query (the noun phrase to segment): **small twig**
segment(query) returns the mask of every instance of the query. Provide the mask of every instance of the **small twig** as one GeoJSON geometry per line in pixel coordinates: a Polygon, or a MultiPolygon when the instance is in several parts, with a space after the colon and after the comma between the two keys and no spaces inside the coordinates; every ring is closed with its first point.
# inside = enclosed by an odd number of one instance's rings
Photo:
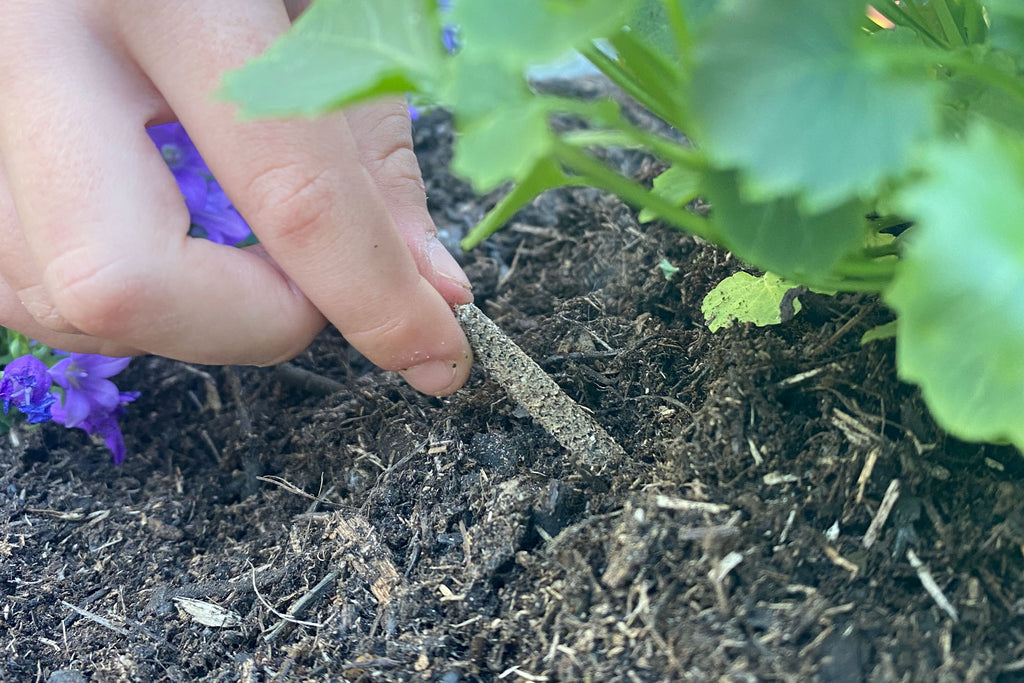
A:
{"type": "MultiPolygon", "coordinates": [[[[126,637],[131,635],[131,631],[118,626],[109,620],[94,613],[74,605],[61,599],[61,604],[82,616],[108,629],[126,637]]],[[[126,624],[148,638],[162,645],[166,646],[175,647],[161,637],[155,634],[139,622],[122,617],[126,624]]]]}
{"type": "Polygon", "coordinates": [[[377,657],[379,658],[368,659],[342,664],[341,671],[350,671],[366,669],[383,669],[394,668],[400,666],[401,662],[389,658],[377,657]]]}
{"type": "Polygon", "coordinates": [[[500,679],[504,679],[512,675],[515,675],[527,681],[539,683],[550,680],[545,674],[532,674],[521,669],[518,664],[507,669],[497,676],[500,679]]]}
{"type": "MultiPolygon", "coordinates": [[[[315,512],[315,507],[321,504],[340,506],[340,504],[325,500],[326,496],[333,492],[334,487],[329,488],[326,492],[319,493],[315,496],[303,490],[294,484],[281,477],[274,475],[257,476],[256,480],[275,485],[292,494],[306,498],[312,501],[311,508],[307,510],[307,513],[315,512]]],[[[323,483],[321,480],[321,491],[323,483]]]]}
{"type": "Polygon", "coordinates": [[[881,503],[862,540],[863,547],[870,548],[876,541],[892,509],[899,498],[900,490],[900,484],[899,479],[893,479],[889,485],[884,495],[881,503]]]}
{"type": "Polygon", "coordinates": [[[722,513],[731,510],[730,506],[724,504],[704,502],[672,497],[667,495],[659,494],[655,497],[655,503],[659,508],[671,510],[690,511],[698,511],[712,513],[722,513]]]}
{"type": "Polygon", "coordinates": [[[239,422],[240,432],[247,438],[251,438],[253,434],[252,420],[244,398],[241,383],[237,375],[230,366],[225,366],[223,370],[228,388],[235,403],[235,407],[239,422]]]}
{"type": "Polygon", "coordinates": [[[311,625],[307,622],[299,622],[295,618],[306,610],[312,602],[320,598],[325,591],[337,580],[339,573],[336,569],[326,575],[319,583],[293,603],[287,613],[287,617],[283,617],[264,637],[264,642],[272,642],[281,634],[289,622],[311,625]]]}
{"type": "MultiPolygon", "coordinates": [[[[283,613],[274,608],[260,593],[256,584],[256,572],[255,567],[252,567],[251,577],[253,590],[258,600],[272,613],[280,619],[290,623],[317,628],[323,628],[327,623],[310,622],[299,620],[288,614],[283,613]]],[[[330,574],[325,579],[331,576],[330,574]]],[[[336,575],[331,579],[336,578],[336,575]]]]}
{"type": "Polygon", "coordinates": [[[206,400],[205,404],[200,404],[200,408],[209,408],[215,413],[219,413],[223,405],[215,380],[211,374],[205,371],[186,364],[181,364],[181,368],[187,372],[202,378],[206,394],[206,400]]]}
{"type": "Polygon", "coordinates": [[[857,479],[857,494],[855,502],[859,504],[863,501],[864,491],[867,483],[872,473],[879,456],[879,448],[873,448],[867,454],[864,465],[857,479]]]}
{"type": "Polygon", "coordinates": [[[128,630],[115,625],[111,621],[92,612],[76,606],[62,599],[61,603],[66,607],[72,610],[82,616],[120,635],[127,637],[131,635],[128,630]]]}
{"type": "Polygon", "coordinates": [[[911,548],[906,551],[906,556],[910,564],[915,570],[925,590],[934,601],[954,622],[958,622],[958,613],[956,609],[944,595],[941,589],[926,566],[921,561],[911,548]]]}
{"type": "Polygon", "coordinates": [[[347,389],[346,385],[336,380],[300,367],[290,362],[285,362],[275,367],[274,372],[279,381],[298,390],[303,393],[321,396],[327,396],[347,389]]]}
{"type": "Polygon", "coordinates": [[[602,469],[620,462],[626,457],[622,447],[582,408],[565,394],[557,384],[524,352],[472,303],[456,307],[455,312],[478,359],[491,376],[503,386],[511,399],[527,410],[542,427],[576,458],[589,466],[602,469]]]}

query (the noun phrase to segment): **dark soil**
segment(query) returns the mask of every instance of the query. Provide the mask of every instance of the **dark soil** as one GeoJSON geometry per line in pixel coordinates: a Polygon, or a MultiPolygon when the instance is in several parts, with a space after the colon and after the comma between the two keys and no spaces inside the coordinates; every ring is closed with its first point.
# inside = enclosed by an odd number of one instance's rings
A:
{"type": "MultiPolygon", "coordinates": [[[[937,430],[913,388],[896,381],[892,341],[859,345],[862,332],[888,319],[886,309],[868,296],[803,297],[804,310],[784,326],[707,332],[699,309],[704,294],[739,265],[727,254],[658,224],[640,226],[630,208],[593,190],[573,189],[545,194],[482,248],[464,256],[480,306],[626,449],[627,460],[604,470],[575,461],[478,369],[465,389],[444,400],[418,395],[394,375],[375,370],[330,330],[294,362],[279,368],[197,368],[158,358],[139,359],[118,379],[123,388],[144,391],[123,422],[130,456],[121,468],[80,432],[51,427],[15,433],[0,451],[0,679],[14,681],[571,681],[854,681],[1013,680],[1024,667],[1024,464],[1016,450],[960,443],[937,430]],[[669,280],[657,266],[662,258],[680,268],[669,280]]],[[[447,173],[451,138],[449,119],[437,112],[418,123],[417,141],[436,222],[457,240],[497,198],[479,198],[447,173]]],[[[647,181],[661,169],[652,159],[617,152],[609,161],[647,181]]]]}

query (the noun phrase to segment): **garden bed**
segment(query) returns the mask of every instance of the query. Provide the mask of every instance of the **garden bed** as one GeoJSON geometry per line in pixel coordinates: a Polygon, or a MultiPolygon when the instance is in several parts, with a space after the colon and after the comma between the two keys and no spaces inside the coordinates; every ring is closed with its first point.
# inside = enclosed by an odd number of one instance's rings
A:
{"type": "MultiPolygon", "coordinates": [[[[640,226],[629,207],[596,191],[576,188],[549,193],[522,212],[510,227],[464,258],[480,306],[622,445],[628,457],[611,468],[570,456],[477,367],[467,387],[446,400],[420,396],[394,375],[376,370],[329,330],[301,357],[280,368],[199,368],[157,358],[139,359],[119,379],[119,386],[144,392],[123,421],[129,455],[121,468],[80,432],[51,427],[18,433],[0,449],[0,680],[78,681],[307,680],[541,681],[780,680],[860,681],[1013,679],[1024,668],[1022,464],[1016,450],[955,442],[936,429],[913,388],[896,381],[892,341],[859,344],[864,331],[889,319],[886,308],[868,296],[803,296],[803,310],[785,325],[708,333],[699,308],[704,294],[739,266],[728,254],[657,224],[640,226]],[[679,269],[666,279],[662,258],[679,269]]],[[[452,130],[439,111],[418,122],[416,138],[433,214],[443,234],[454,242],[493,204],[447,174],[452,130]]],[[[640,154],[618,153],[609,160],[647,182],[662,168],[640,154]]]]}

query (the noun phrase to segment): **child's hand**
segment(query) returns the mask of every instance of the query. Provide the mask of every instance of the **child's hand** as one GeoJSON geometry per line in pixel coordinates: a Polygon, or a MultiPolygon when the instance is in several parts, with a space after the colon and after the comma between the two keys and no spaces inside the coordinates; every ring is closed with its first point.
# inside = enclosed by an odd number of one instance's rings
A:
{"type": "Polygon", "coordinates": [[[463,271],[435,238],[411,142],[405,102],[378,103],[317,120],[237,122],[235,106],[214,99],[222,74],[258,54],[290,26],[282,0],[6,0],[0,28],[0,323],[59,349],[115,355],[148,352],[193,362],[272,364],[302,351],[328,319],[360,351],[383,368],[401,370],[414,387],[431,394],[451,393],[465,382],[471,363],[469,347],[449,307],[472,299],[463,271]],[[184,124],[213,173],[266,248],[235,249],[188,237],[189,215],[172,176],[144,128],[178,118],[184,124]]]}

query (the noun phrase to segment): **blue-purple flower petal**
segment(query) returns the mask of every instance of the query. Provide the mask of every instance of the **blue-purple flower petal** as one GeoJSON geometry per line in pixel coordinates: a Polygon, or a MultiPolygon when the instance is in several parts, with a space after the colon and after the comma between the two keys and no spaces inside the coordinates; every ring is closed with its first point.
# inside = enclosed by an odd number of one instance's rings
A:
{"type": "Polygon", "coordinates": [[[206,239],[216,243],[234,246],[251,236],[251,230],[246,222],[233,206],[226,194],[215,180],[211,180],[204,209],[193,213],[192,222],[204,230],[206,239]]]}
{"type": "Polygon", "coordinates": [[[233,206],[220,186],[213,177],[210,170],[180,123],[171,123],[149,128],[148,132],[174,176],[190,214],[190,223],[196,227],[189,232],[220,244],[235,245],[251,236],[249,226],[233,206]]]}
{"type": "Polygon", "coordinates": [[[117,420],[124,411],[124,405],[136,399],[139,392],[121,392],[109,378],[124,369],[132,359],[73,353],[59,361],[49,371],[49,375],[55,383],[64,389],[62,398],[51,407],[54,421],[67,427],[78,427],[90,434],[100,436],[111,450],[116,464],[123,462],[125,451],[124,441],[117,420]]]}
{"type": "Polygon", "coordinates": [[[8,412],[12,403],[26,416],[29,423],[39,423],[51,420],[51,410],[54,399],[49,392],[51,381],[45,364],[34,356],[26,355],[13,360],[4,368],[3,376],[0,380],[0,397],[2,397],[4,412],[8,412]]]}

